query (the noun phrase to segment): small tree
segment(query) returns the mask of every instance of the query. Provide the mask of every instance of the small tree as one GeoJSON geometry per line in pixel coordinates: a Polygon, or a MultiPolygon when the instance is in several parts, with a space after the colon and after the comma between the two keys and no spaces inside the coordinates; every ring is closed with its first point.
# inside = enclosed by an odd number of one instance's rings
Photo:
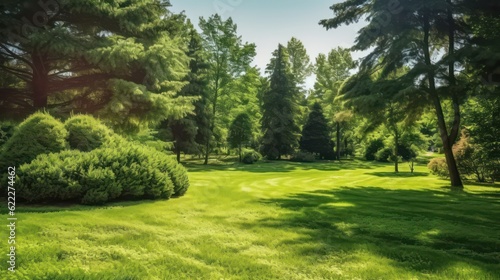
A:
{"type": "Polygon", "coordinates": [[[242,162],[242,147],[245,143],[249,143],[252,137],[252,124],[249,115],[246,113],[241,113],[235,118],[230,127],[229,135],[228,140],[231,148],[237,148],[238,150],[239,161],[242,162]]]}
{"type": "Polygon", "coordinates": [[[302,132],[302,136],[300,140],[300,148],[301,150],[320,154],[320,157],[325,157],[329,153],[333,153],[333,145],[331,139],[330,140],[331,131],[320,104],[316,102],[313,106],[311,113],[310,113],[307,121],[303,128],[302,132]]]}

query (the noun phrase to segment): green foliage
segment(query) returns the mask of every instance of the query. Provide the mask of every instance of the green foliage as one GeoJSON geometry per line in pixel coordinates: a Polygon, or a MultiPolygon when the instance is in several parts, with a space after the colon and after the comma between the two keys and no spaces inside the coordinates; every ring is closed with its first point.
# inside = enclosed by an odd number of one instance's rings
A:
{"type": "Polygon", "coordinates": [[[246,164],[252,164],[260,160],[261,160],[262,156],[257,151],[250,149],[245,149],[243,152],[242,162],[246,164]]]}
{"type": "Polygon", "coordinates": [[[297,162],[313,162],[317,159],[316,158],[313,153],[300,151],[291,156],[290,161],[297,162]]]}
{"type": "Polygon", "coordinates": [[[315,103],[310,113],[307,121],[302,130],[302,135],[300,141],[300,149],[307,152],[320,154],[320,157],[324,157],[328,154],[333,152],[333,144],[331,140],[331,130],[326,119],[324,115],[320,103],[315,103]]]}
{"type": "Polygon", "coordinates": [[[449,173],[447,164],[445,158],[433,158],[428,164],[427,166],[429,170],[430,170],[432,174],[439,176],[443,178],[447,178],[449,177],[449,173]]]}
{"type": "Polygon", "coordinates": [[[171,119],[167,122],[162,124],[163,127],[167,126],[169,130],[170,136],[174,144],[173,149],[177,156],[179,162],[181,152],[194,154],[202,152],[202,148],[211,135],[208,107],[209,98],[207,74],[209,67],[207,59],[207,55],[202,46],[202,38],[188,19],[188,32],[189,40],[187,54],[190,59],[189,67],[190,71],[184,80],[189,83],[183,87],[178,96],[195,97],[193,114],[190,114],[181,119],[171,119]]]}
{"type": "Polygon", "coordinates": [[[293,154],[298,143],[299,128],[295,122],[295,117],[298,113],[297,100],[299,99],[297,95],[298,93],[290,68],[288,61],[288,55],[285,48],[280,44],[277,49],[273,54],[273,58],[268,66],[268,70],[270,73],[270,89],[264,94],[262,109],[263,113],[262,124],[263,137],[260,152],[269,160],[276,159],[280,159],[282,155],[288,155],[293,154]]]}
{"type": "Polygon", "coordinates": [[[367,146],[364,152],[364,158],[369,161],[372,161],[376,159],[377,158],[376,153],[377,155],[378,151],[384,148],[384,143],[382,139],[373,139],[369,141],[367,146]]]}
{"type": "Polygon", "coordinates": [[[380,162],[389,162],[393,160],[393,149],[386,147],[377,151],[376,156],[375,154],[375,159],[380,162]]]}
{"type": "Polygon", "coordinates": [[[9,166],[19,166],[24,163],[28,163],[37,157],[37,155],[61,151],[67,148],[67,144],[66,140],[68,133],[63,124],[58,120],[46,113],[39,112],[30,116],[20,124],[13,134],[3,146],[0,152],[0,166],[3,171],[9,166]]]}
{"type": "Polygon", "coordinates": [[[462,176],[466,177],[474,176],[478,182],[486,182],[486,180],[490,178],[494,180],[494,175],[495,171],[494,162],[491,162],[488,156],[488,152],[486,151],[479,145],[472,143],[468,131],[463,130],[460,140],[453,146],[453,152],[457,161],[457,166],[462,176]]]}
{"type": "Polygon", "coordinates": [[[114,135],[113,131],[98,120],[89,115],[75,115],[68,119],[64,124],[65,127],[69,134],[67,139],[70,146],[70,148],[86,152],[98,148],[107,143],[109,143],[114,135]]]}
{"type": "Polygon", "coordinates": [[[22,2],[9,0],[2,8],[6,11],[1,20],[2,29],[13,31],[9,36],[1,36],[0,69],[16,77],[19,82],[12,82],[1,90],[9,94],[0,105],[2,111],[25,114],[31,110],[31,106],[37,108],[55,108],[61,112],[76,112],[97,113],[120,129],[135,130],[173,116],[184,116],[189,109],[191,100],[173,97],[184,84],[181,80],[187,73],[188,59],[184,52],[185,44],[182,31],[185,16],[172,14],[168,9],[168,2],[157,0],[120,1],[112,0],[106,2],[92,1],[70,1],[22,2]],[[20,19],[31,18],[33,14],[47,21],[39,28],[31,27],[26,31],[27,24],[20,19]]]}
{"type": "Polygon", "coordinates": [[[252,139],[252,124],[250,118],[247,113],[242,113],[237,116],[232,123],[229,130],[229,134],[228,141],[231,148],[238,148],[239,157],[241,162],[241,156],[242,149],[241,151],[243,145],[248,146],[252,139]]]}
{"type": "Polygon", "coordinates": [[[406,161],[410,161],[414,160],[417,156],[417,152],[414,149],[407,145],[399,145],[398,148],[398,156],[401,157],[402,160],[406,161]]]}
{"type": "Polygon", "coordinates": [[[1,123],[0,121],[0,151],[3,144],[4,145],[7,141],[14,133],[15,127],[16,127],[14,123],[2,121],[1,123]]]}
{"type": "Polygon", "coordinates": [[[189,185],[186,170],[171,157],[151,149],[132,144],[128,144],[110,148],[104,147],[87,152],[73,151],[41,155],[31,162],[20,167],[18,173],[19,179],[17,184],[21,194],[20,197],[31,202],[64,201],[76,201],[86,204],[100,204],[118,199],[165,198],[184,195],[189,185]]]}
{"type": "MultiPolygon", "coordinates": [[[[210,109],[210,134],[205,143],[205,164],[208,164],[208,157],[211,149],[217,146],[221,147],[223,143],[227,138],[226,133],[230,123],[230,118],[226,118],[230,115],[231,110],[240,102],[236,100],[240,97],[231,90],[239,83],[234,81],[243,76],[251,69],[250,64],[255,56],[256,45],[242,42],[241,37],[237,35],[237,26],[230,17],[224,21],[220,15],[216,14],[207,19],[200,18],[199,26],[202,31],[203,46],[208,55],[207,59],[209,67],[207,73],[208,85],[207,89],[208,95],[208,106],[210,109]],[[219,122],[222,117],[226,122],[219,122]]],[[[246,91],[236,91],[242,93],[246,91]]]]}

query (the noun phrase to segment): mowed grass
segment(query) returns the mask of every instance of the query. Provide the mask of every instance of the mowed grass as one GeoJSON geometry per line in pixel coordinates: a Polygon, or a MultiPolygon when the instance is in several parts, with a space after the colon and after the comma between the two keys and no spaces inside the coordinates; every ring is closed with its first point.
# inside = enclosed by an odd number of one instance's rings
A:
{"type": "MultiPolygon", "coordinates": [[[[308,164],[281,162],[238,165],[209,166],[189,165],[191,186],[185,197],[170,200],[118,203],[102,207],[66,206],[40,207],[17,206],[17,272],[13,275],[6,272],[7,263],[2,260],[3,274],[13,279],[337,279],[500,279],[500,186],[467,185],[465,193],[449,192],[446,182],[428,174],[425,165],[417,166],[415,175],[404,171],[394,175],[391,165],[351,161],[342,163],[312,163],[308,164]]],[[[7,259],[7,227],[0,231],[2,259],[7,259]]],[[[6,221],[5,208],[1,219],[6,221]]]]}

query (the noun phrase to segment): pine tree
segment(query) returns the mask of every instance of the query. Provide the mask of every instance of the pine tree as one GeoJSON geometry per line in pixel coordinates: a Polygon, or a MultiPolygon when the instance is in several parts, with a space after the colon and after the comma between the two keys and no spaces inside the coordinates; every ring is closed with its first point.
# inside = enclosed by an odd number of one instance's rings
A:
{"type": "Polygon", "coordinates": [[[333,144],[331,140],[331,130],[325,117],[322,109],[320,104],[317,101],[313,106],[312,110],[309,114],[308,119],[302,130],[302,135],[300,141],[300,149],[307,152],[319,154],[321,158],[327,157],[333,153],[333,144]]]}
{"type": "Polygon", "coordinates": [[[282,156],[292,154],[297,146],[298,142],[299,128],[294,121],[298,110],[297,100],[298,91],[291,73],[286,50],[280,43],[277,50],[273,54],[273,58],[267,68],[270,75],[270,89],[263,95],[263,111],[262,124],[263,136],[261,149],[261,153],[269,159],[281,159],[282,156]]]}
{"type": "Polygon", "coordinates": [[[183,117],[191,107],[191,100],[184,98],[174,98],[184,84],[181,79],[187,74],[188,59],[184,51],[185,44],[182,38],[183,15],[175,15],[168,11],[169,1],[158,0],[106,1],[28,1],[4,0],[0,11],[0,29],[4,33],[0,38],[0,75],[10,75],[18,80],[0,88],[0,104],[2,113],[24,115],[40,109],[48,109],[57,114],[66,115],[70,112],[94,113],[119,128],[134,130],[149,124],[156,124],[169,117],[183,117]]]}
{"type": "Polygon", "coordinates": [[[177,120],[169,120],[167,124],[174,142],[174,151],[177,157],[178,162],[180,162],[180,153],[201,153],[203,145],[210,134],[208,114],[206,105],[207,101],[207,87],[206,72],[208,67],[202,45],[201,38],[189,20],[187,23],[189,38],[188,49],[187,54],[190,59],[190,71],[184,80],[189,83],[183,87],[179,95],[182,96],[189,96],[198,98],[194,103],[194,113],[177,120]]]}
{"type": "Polygon", "coordinates": [[[229,142],[231,148],[238,148],[239,161],[241,162],[242,158],[242,149],[243,145],[250,143],[252,136],[252,124],[249,115],[245,113],[241,113],[235,118],[230,127],[229,132],[228,142],[229,142]]]}
{"type": "Polygon", "coordinates": [[[457,67],[465,67],[464,63],[469,55],[471,46],[469,30],[471,30],[467,19],[475,16],[473,11],[482,8],[482,3],[492,3],[492,1],[456,1],[448,0],[420,1],[406,0],[389,3],[384,0],[371,0],[353,1],[349,0],[331,6],[335,17],[319,21],[325,28],[336,28],[343,24],[355,23],[361,18],[368,18],[368,24],[359,31],[353,50],[370,50],[370,54],[363,59],[360,68],[361,75],[368,76],[379,68],[382,77],[387,77],[404,66],[412,67],[404,76],[398,78],[396,83],[413,85],[406,90],[409,101],[427,101],[426,106],[433,105],[446,160],[452,189],[463,190],[463,184],[451,149],[459,134],[461,118],[460,108],[465,96],[467,84],[457,78],[457,67]],[[450,125],[444,113],[447,105],[447,99],[453,112],[453,119],[450,125]],[[469,10],[468,4],[475,8],[469,10]]]}

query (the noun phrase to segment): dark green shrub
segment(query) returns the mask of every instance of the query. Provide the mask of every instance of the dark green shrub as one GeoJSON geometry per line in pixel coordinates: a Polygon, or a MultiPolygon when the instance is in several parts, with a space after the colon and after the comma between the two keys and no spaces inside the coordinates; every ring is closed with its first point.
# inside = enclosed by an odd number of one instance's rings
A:
{"type": "Polygon", "coordinates": [[[66,138],[68,134],[62,123],[48,114],[39,112],[32,115],[22,122],[14,133],[3,146],[0,152],[0,167],[2,171],[9,166],[19,166],[24,163],[28,163],[41,154],[47,154],[53,152],[58,152],[67,148],[66,138]]]}
{"type": "Polygon", "coordinates": [[[368,144],[365,150],[364,156],[366,160],[371,161],[375,160],[377,152],[383,148],[384,146],[382,139],[372,139],[368,144]]]}
{"type": "Polygon", "coordinates": [[[313,162],[315,161],[315,157],[314,154],[307,152],[296,152],[290,159],[290,161],[299,162],[313,162]]]}
{"type": "Polygon", "coordinates": [[[67,139],[69,144],[72,149],[76,149],[82,151],[90,151],[100,147],[104,144],[109,143],[114,134],[111,129],[110,129],[98,120],[89,115],[77,115],[68,119],[64,124],[69,134],[67,139]]]}
{"type": "Polygon", "coordinates": [[[262,156],[257,152],[255,150],[247,149],[243,151],[243,153],[242,162],[246,164],[252,164],[260,160],[261,160],[262,156]]]}
{"type": "Polygon", "coordinates": [[[5,144],[10,137],[14,134],[15,127],[16,127],[14,123],[7,121],[3,122],[0,122],[0,147],[5,144]]]}
{"type": "Polygon", "coordinates": [[[445,178],[449,178],[449,173],[447,165],[446,160],[445,158],[434,158],[429,162],[427,166],[429,170],[430,170],[432,174],[445,178]]]}
{"type": "Polygon", "coordinates": [[[410,147],[406,145],[402,145],[398,146],[398,155],[405,161],[410,161],[416,158],[417,157],[417,153],[410,147]]]}
{"type": "Polygon", "coordinates": [[[71,151],[39,156],[29,164],[24,164],[19,168],[17,185],[20,193],[20,197],[32,202],[49,201],[78,201],[85,204],[101,204],[115,199],[169,198],[173,195],[180,196],[186,192],[189,185],[186,169],[173,158],[157,151],[132,144],[127,144],[109,148],[100,148],[89,152],[71,151]]]}
{"type": "Polygon", "coordinates": [[[391,148],[383,148],[376,153],[376,160],[380,162],[388,162],[392,161],[393,151],[391,148]]]}

